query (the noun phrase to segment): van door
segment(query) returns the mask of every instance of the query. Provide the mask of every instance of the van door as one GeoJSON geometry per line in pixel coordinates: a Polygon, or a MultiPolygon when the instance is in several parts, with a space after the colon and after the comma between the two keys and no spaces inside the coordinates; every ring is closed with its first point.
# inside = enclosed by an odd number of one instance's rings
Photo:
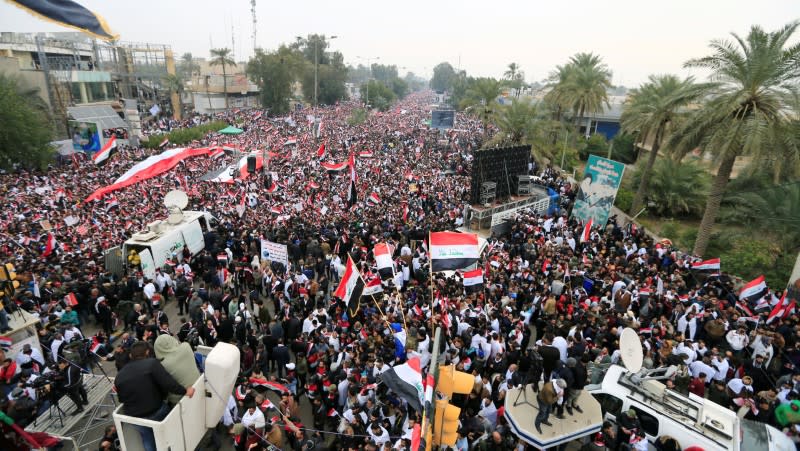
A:
{"type": "Polygon", "coordinates": [[[175,229],[150,244],[153,259],[157,268],[160,268],[172,257],[173,253],[179,255],[184,245],[183,235],[179,229],[175,229]]]}
{"type": "Polygon", "coordinates": [[[141,265],[142,272],[144,276],[150,279],[155,279],[155,271],[156,267],[150,249],[143,249],[139,254],[141,265]]]}
{"type": "Polygon", "coordinates": [[[203,232],[201,227],[199,221],[193,221],[185,226],[182,230],[183,241],[189,249],[193,257],[194,256],[204,249],[205,244],[204,241],[203,232]]]}

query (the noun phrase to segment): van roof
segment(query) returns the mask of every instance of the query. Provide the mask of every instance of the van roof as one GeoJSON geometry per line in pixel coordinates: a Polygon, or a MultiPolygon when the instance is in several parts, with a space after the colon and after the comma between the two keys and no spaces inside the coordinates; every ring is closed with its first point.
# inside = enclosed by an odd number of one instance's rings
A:
{"type": "MultiPolygon", "coordinates": [[[[139,239],[135,238],[137,234],[134,234],[133,237],[125,241],[125,245],[130,245],[147,246],[159,238],[166,235],[175,230],[202,217],[206,217],[207,220],[214,217],[210,213],[201,211],[183,211],[183,219],[180,223],[174,224],[170,224],[166,222],[166,218],[162,219],[157,233],[156,231],[151,238],[145,239],[139,239]]],[[[143,233],[148,232],[148,229],[141,231],[143,233]]]]}
{"type": "Polygon", "coordinates": [[[739,426],[735,412],[692,394],[686,396],[676,391],[667,389],[663,383],[655,380],[635,381],[636,374],[629,372],[621,366],[612,365],[607,371],[602,383],[603,392],[611,393],[623,391],[630,400],[643,404],[682,426],[717,443],[727,449],[734,449],[734,444],[738,442],[739,426]]]}

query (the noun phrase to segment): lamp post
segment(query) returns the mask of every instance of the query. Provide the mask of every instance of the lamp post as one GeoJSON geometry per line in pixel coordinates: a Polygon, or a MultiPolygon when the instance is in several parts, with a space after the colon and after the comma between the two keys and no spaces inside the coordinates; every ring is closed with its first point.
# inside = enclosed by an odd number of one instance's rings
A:
{"type": "Polygon", "coordinates": [[[367,61],[369,69],[369,74],[368,79],[366,85],[366,98],[365,105],[368,111],[369,109],[369,82],[372,77],[372,72],[371,61],[375,60],[379,60],[380,58],[379,56],[373,57],[365,57],[357,56],[358,59],[363,59],[367,61]]]}
{"type": "MultiPolygon", "coordinates": [[[[314,42],[314,60],[315,64],[314,81],[314,108],[316,112],[318,102],[318,44],[321,39],[326,39],[325,35],[316,35],[316,38],[314,42]]],[[[334,35],[327,38],[328,40],[332,40],[337,38],[338,36],[334,35]]],[[[311,38],[309,35],[309,39],[311,38]]]]}

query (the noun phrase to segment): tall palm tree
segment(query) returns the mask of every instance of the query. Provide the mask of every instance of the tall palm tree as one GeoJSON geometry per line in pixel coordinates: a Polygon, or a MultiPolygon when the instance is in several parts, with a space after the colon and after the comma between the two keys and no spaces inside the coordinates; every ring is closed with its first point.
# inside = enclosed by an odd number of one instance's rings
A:
{"type": "Polygon", "coordinates": [[[533,121],[537,111],[537,104],[515,101],[510,105],[500,106],[494,116],[494,121],[502,134],[505,141],[513,145],[518,145],[523,143],[532,126],[533,121]]]}
{"type": "Polygon", "coordinates": [[[633,174],[633,182],[641,184],[642,178],[646,176],[650,178],[652,189],[646,198],[655,202],[653,213],[660,216],[675,216],[698,215],[702,213],[703,203],[706,197],[710,183],[710,177],[704,168],[692,161],[681,162],[670,158],[659,159],[645,176],[644,172],[645,166],[640,166],[633,174]]]}
{"type": "Polygon", "coordinates": [[[493,78],[477,78],[468,87],[465,95],[465,99],[462,103],[462,107],[475,107],[484,124],[484,135],[487,131],[489,119],[497,103],[496,99],[501,94],[501,85],[499,81],[493,78]]]}
{"type": "Polygon", "coordinates": [[[211,53],[212,59],[210,63],[213,66],[221,65],[223,73],[223,81],[225,97],[225,105],[226,111],[229,107],[228,100],[227,86],[226,67],[231,66],[236,66],[235,61],[230,56],[231,50],[227,48],[222,48],[218,49],[211,49],[211,53]]]}
{"type": "Polygon", "coordinates": [[[171,101],[173,108],[173,117],[178,120],[181,119],[182,113],[182,103],[181,94],[184,89],[183,83],[184,83],[183,79],[178,74],[167,74],[162,77],[162,82],[165,88],[167,88],[171,95],[171,101]]]}
{"type": "Polygon", "coordinates": [[[517,63],[513,62],[508,64],[508,69],[505,71],[504,76],[507,79],[511,81],[515,80],[517,78],[517,74],[519,71],[519,66],[517,63]]]}
{"type": "Polygon", "coordinates": [[[180,67],[182,74],[185,79],[191,79],[195,73],[200,73],[200,65],[194,61],[192,53],[188,52],[181,55],[180,67]]]}
{"type": "Polygon", "coordinates": [[[762,160],[773,149],[768,145],[771,132],[786,123],[792,115],[790,96],[800,78],[797,62],[800,58],[800,45],[786,45],[800,24],[792,22],[777,31],[767,32],[758,26],[753,26],[745,38],[732,34],[733,40],[714,40],[710,44],[712,55],[687,61],[684,66],[710,69],[712,85],[709,92],[708,100],[683,127],[671,134],[668,145],[684,154],[698,146],[713,155],[718,166],[707,201],[695,244],[693,253],[701,257],[706,251],[727,185],[737,156],[746,154],[762,160]]]}
{"type": "Polygon", "coordinates": [[[694,101],[702,94],[704,86],[696,85],[691,77],[682,80],[674,75],[651,75],[648,81],[638,88],[632,91],[625,105],[621,119],[622,131],[629,133],[640,132],[640,136],[653,138],[653,144],[649,156],[640,173],[640,181],[629,212],[633,216],[639,211],[648,193],[649,177],[666,134],[668,127],[673,127],[680,114],[686,114],[685,108],[690,102],[694,101]]]}
{"type": "Polygon", "coordinates": [[[570,58],[569,64],[573,67],[568,73],[565,90],[566,90],[567,101],[571,106],[574,117],[576,130],[580,132],[580,120],[588,113],[595,114],[603,111],[603,105],[608,106],[608,90],[611,86],[611,72],[603,62],[600,56],[589,53],[578,53],[570,58]]]}
{"type": "Polygon", "coordinates": [[[544,99],[551,107],[553,111],[553,120],[560,121],[564,112],[571,108],[569,97],[569,82],[576,67],[570,63],[562,66],[556,66],[556,70],[551,72],[547,80],[547,85],[548,91],[545,95],[544,99]]]}
{"type": "Polygon", "coordinates": [[[508,80],[508,85],[516,90],[516,98],[519,98],[520,93],[523,83],[524,79],[524,75],[520,69],[519,65],[514,62],[508,64],[508,68],[504,73],[504,78],[508,80]]]}

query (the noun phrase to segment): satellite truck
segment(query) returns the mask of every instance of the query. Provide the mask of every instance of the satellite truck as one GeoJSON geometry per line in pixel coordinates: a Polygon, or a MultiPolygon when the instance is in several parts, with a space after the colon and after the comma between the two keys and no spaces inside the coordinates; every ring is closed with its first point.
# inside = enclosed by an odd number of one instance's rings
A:
{"type": "Polygon", "coordinates": [[[106,270],[120,276],[125,273],[125,269],[129,267],[128,257],[133,250],[140,261],[140,269],[144,276],[151,279],[155,278],[155,269],[160,268],[176,254],[180,256],[184,246],[188,247],[193,258],[205,248],[204,232],[211,232],[211,223],[217,220],[209,213],[202,211],[186,211],[182,210],[188,205],[188,196],[182,190],[173,190],[166,195],[163,201],[169,212],[169,216],[164,220],[157,220],[149,223],[146,230],[136,233],[121,245],[107,250],[105,254],[105,264],[106,270]]]}
{"type": "Polygon", "coordinates": [[[668,435],[676,439],[684,450],[688,449],[710,451],[752,451],[757,450],[792,451],[796,449],[794,442],[781,431],[763,423],[739,418],[734,411],[693,394],[685,395],[667,388],[661,381],[669,378],[677,371],[675,367],[648,369],[642,369],[643,351],[639,336],[633,329],[625,328],[620,338],[620,347],[624,366],[612,365],[607,369],[601,383],[584,387],[599,401],[605,419],[616,423],[616,418],[631,409],[635,411],[648,440],[650,449],[655,450],[654,443],[659,437],[668,435]]]}

